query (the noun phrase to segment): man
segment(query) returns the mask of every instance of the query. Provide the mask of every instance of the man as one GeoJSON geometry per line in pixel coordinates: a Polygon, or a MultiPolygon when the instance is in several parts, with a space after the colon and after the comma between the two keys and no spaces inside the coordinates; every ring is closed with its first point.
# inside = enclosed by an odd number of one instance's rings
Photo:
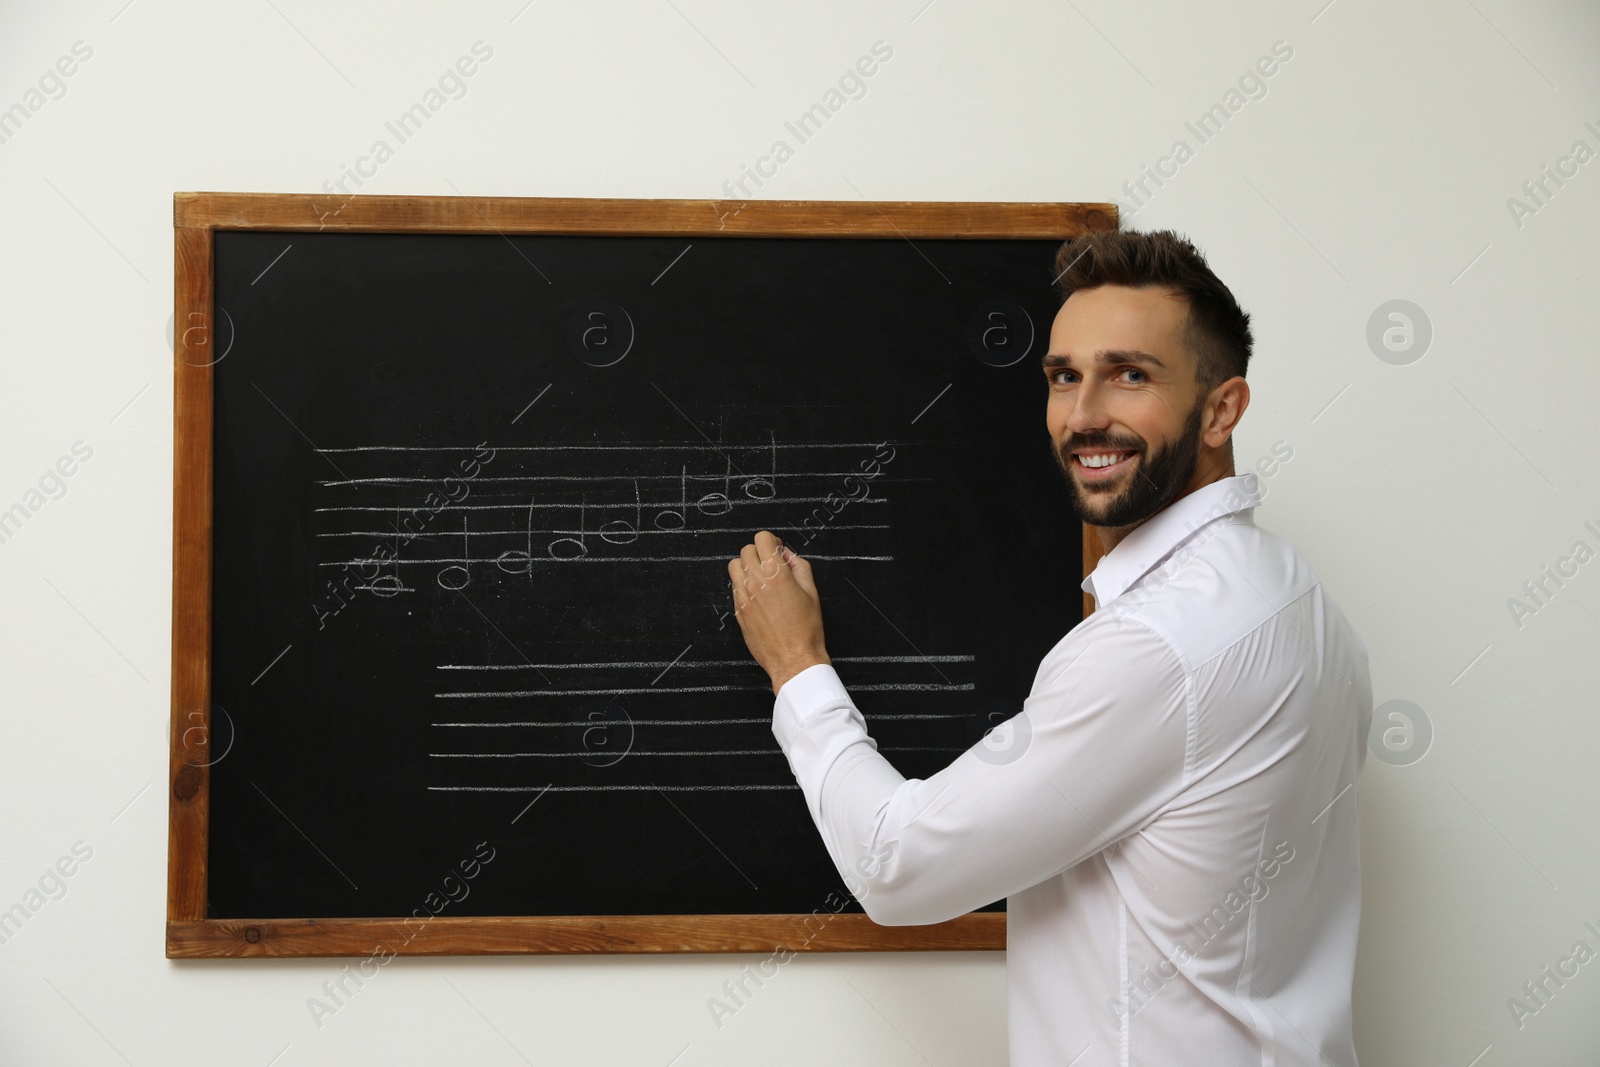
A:
{"type": "Polygon", "coordinates": [[[861,904],[879,924],[933,924],[1007,897],[1008,1032],[1014,1065],[1355,1066],[1350,1003],[1359,914],[1357,781],[1372,709],[1366,649],[1294,545],[1254,525],[1256,475],[1235,476],[1231,437],[1248,404],[1249,317],[1188,241],[1167,232],[1086,234],[1062,245],[1056,261],[1064,298],[1041,366],[1048,382],[1046,425],[1078,514],[1093,527],[1106,553],[1084,584],[1098,609],[1061,639],[1041,663],[1022,711],[930,779],[906,781],[881,755],[829,661],[812,567],[765,530],[729,564],[738,620],[750,652],[770,675],[776,697],[773,727],[838,870],[864,876],[861,904]]]}

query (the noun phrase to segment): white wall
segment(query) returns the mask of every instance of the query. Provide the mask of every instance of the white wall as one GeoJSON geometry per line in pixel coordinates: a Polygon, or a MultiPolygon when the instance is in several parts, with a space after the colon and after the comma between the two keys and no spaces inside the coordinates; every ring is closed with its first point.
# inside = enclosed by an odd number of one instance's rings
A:
{"type": "Polygon", "coordinates": [[[1579,0],[1199,4],[1031,3],[754,6],[698,0],[598,6],[500,0],[439,12],[423,5],[98,0],[90,5],[7,4],[0,18],[0,108],[14,104],[79,40],[94,52],[0,149],[0,510],[19,500],[80,439],[94,454],[0,551],[1,909],[18,900],[80,839],[94,854],[0,951],[0,1063],[136,1064],[965,1064],[1005,1062],[1004,977],[998,954],[798,959],[719,1031],[704,1004],[747,958],[400,960],[319,1030],[304,1004],[339,967],[332,961],[170,963],[162,957],[171,483],[171,196],[174,190],[317,191],[480,38],[494,56],[362,192],[714,198],[879,39],[894,57],[757,195],[782,199],[1122,200],[1129,228],[1177,227],[1198,241],[1257,322],[1254,400],[1237,441],[1242,464],[1287,441],[1295,457],[1274,476],[1258,520],[1301,544],[1371,647],[1377,700],[1413,700],[1436,731],[1426,758],[1405,767],[1371,760],[1361,782],[1366,896],[1355,1005],[1365,1065],[1589,1064],[1600,1041],[1600,962],[1586,965],[1518,1028],[1506,1001],[1600,925],[1600,805],[1595,804],[1600,563],[1589,562],[1519,627],[1507,602],[1580,539],[1600,550],[1600,476],[1596,476],[1594,249],[1600,241],[1600,161],[1588,162],[1534,214],[1515,220],[1506,202],[1580,140],[1600,152],[1600,10],[1579,0]],[[1420,304],[1435,330],[1427,355],[1408,366],[1379,361],[1365,339],[1368,316],[1391,298],[1420,304]],[[1209,144],[1184,129],[1279,40],[1294,53],[1209,144]],[[1180,138],[1197,150],[1140,210],[1121,189],[1180,138]]]}

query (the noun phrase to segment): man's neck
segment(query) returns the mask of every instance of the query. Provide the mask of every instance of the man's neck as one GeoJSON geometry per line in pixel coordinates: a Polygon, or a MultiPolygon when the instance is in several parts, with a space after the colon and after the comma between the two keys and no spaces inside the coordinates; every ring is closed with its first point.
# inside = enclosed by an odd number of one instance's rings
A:
{"type": "Polygon", "coordinates": [[[1111,552],[1126,536],[1174,503],[1207,485],[1235,475],[1231,455],[1218,464],[1198,464],[1195,473],[1181,491],[1161,509],[1132,524],[1114,527],[1094,526],[1102,556],[1111,552]]]}

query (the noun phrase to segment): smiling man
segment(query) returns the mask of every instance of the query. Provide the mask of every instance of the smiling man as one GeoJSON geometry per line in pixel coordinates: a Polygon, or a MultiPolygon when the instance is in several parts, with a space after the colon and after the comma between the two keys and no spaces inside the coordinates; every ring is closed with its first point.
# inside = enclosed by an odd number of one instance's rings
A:
{"type": "Polygon", "coordinates": [[[1253,523],[1260,494],[1254,475],[1235,476],[1231,438],[1248,404],[1249,318],[1190,242],[1165,232],[1086,234],[1062,245],[1056,263],[1063,300],[1042,365],[1048,388],[1045,424],[1079,516],[1093,526],[1106,554],[1084,582],[1098,609],[1061,639],[1041,663],[1021,712],[928,780],[905,779],[882,757],[826,653],[818,592],[810,564],[764,530],[729,565],[738,620],[749,650],[773,681],[775,732],[838,870],[863,879],[862,907],[879,924],[934,924],[1006,897],[1009,1040],[1016,1066],[1355,1067],[1350,1001],[1359,919],[1358,810],[1353,786],[1362,768],[1372,704],[1366,649],[1297,548],[1253,523]]]}

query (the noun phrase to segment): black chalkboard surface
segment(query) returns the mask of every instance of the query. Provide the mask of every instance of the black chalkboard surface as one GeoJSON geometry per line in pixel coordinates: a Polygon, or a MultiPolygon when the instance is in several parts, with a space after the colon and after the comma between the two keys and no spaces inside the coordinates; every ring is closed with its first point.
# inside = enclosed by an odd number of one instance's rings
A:
{"type": "Polygon", "coordinates": [[[1082,543],[1044,427],[1045,384],[1038,367],[1056,306],[1050,265],[1060,239],[218,231],[214,232],[211,615],[207,921],[263,917],[767,915],[812,912],[845,893],[770,728],[773,695],[734,622],[726,563],[763,528],[812,560],[834,664],[887,758],[907,777],[928,777],[1022,705],[1041,656],[1081,618],[1082,543]]]}

